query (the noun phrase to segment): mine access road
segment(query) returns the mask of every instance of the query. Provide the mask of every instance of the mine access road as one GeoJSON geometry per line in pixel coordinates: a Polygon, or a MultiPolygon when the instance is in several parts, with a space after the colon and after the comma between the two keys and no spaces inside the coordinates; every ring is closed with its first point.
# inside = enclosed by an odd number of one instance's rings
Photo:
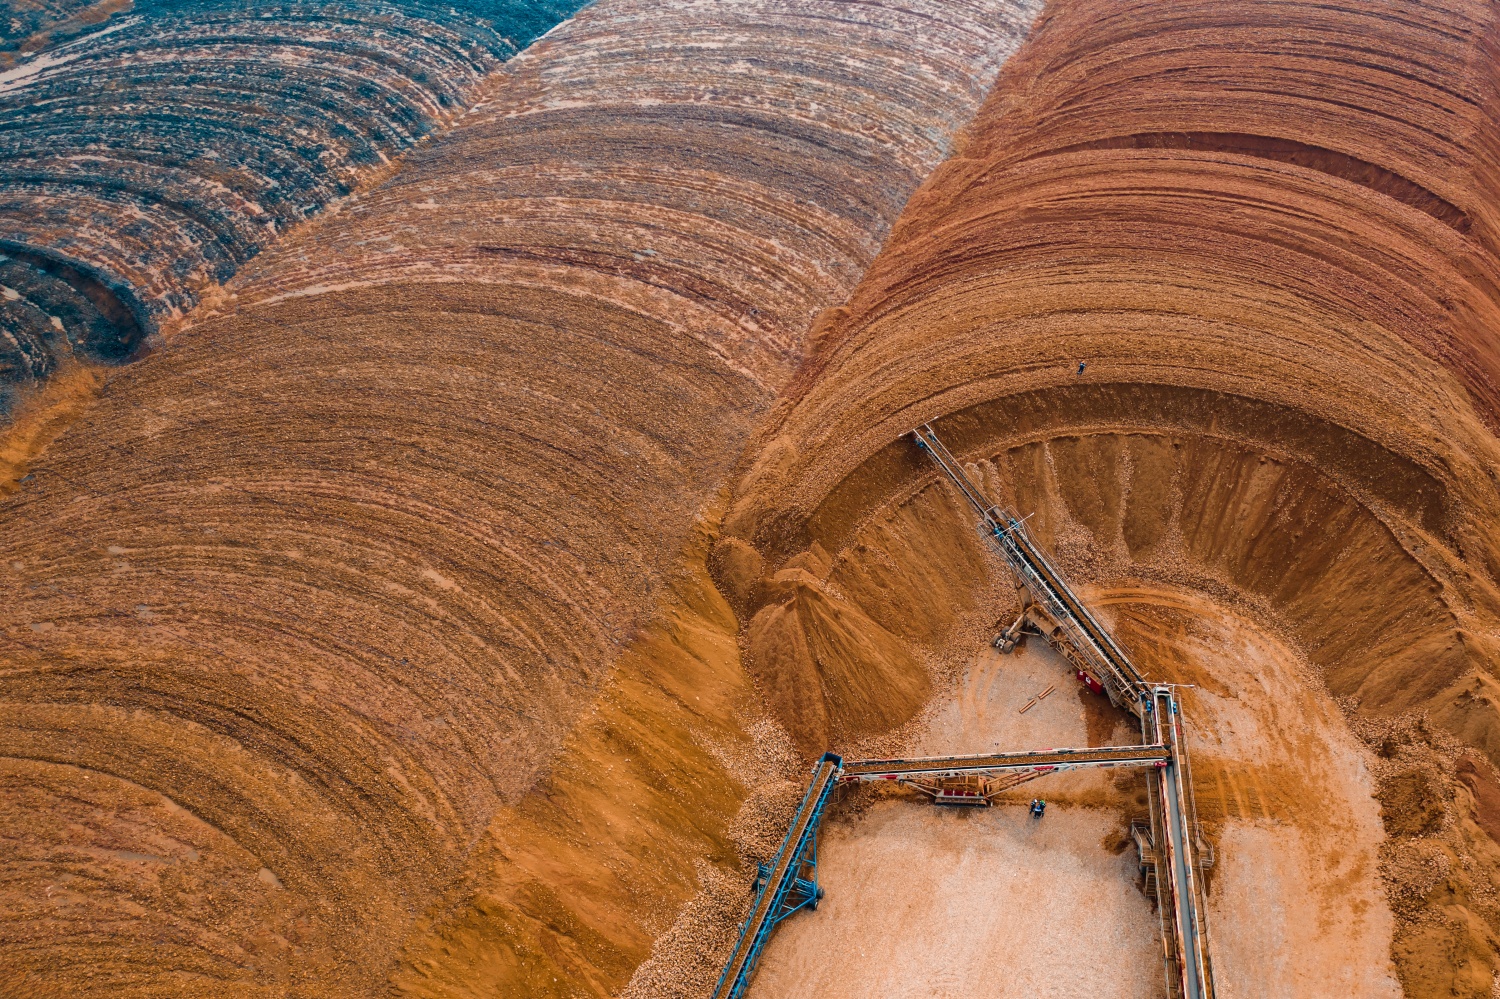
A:
{"type": "Polygon", "coordinates": [[[1075,667],[1079,680],[1139,718],[1142,745],[902,759],[847,761],[830,751],[814,765],[809,786],[773,862],[759,865],[755,900],[713,994],[715,999],[740,999],[748,989],[756,965],[775,926],[801,908],[815,909],[823,893],[817,881],[817,835],[820,821],[834,788],[841,783],[893,781],[915,788],[941,804],[987,805],[1001,792],[1050,773],[1083,768],[1147,767],[1151,806],[1150,829],[1137,838],[1142,864],[1153,868],[1167,987],[1174,999],[1213,999],[1215,992],[1210,964],[1201,871],[1204,861],[1198,839],[1181,713],[1172,685],[1147,682],[1026,531],[1023,520],[1012,511],[991,503],[927,424],[912,435],[969,502],[1017,578],[1024,597],[1021,616],[995,640],[996,647],[1009,652],[1024,633],[1040,634],[1075,667]]]}

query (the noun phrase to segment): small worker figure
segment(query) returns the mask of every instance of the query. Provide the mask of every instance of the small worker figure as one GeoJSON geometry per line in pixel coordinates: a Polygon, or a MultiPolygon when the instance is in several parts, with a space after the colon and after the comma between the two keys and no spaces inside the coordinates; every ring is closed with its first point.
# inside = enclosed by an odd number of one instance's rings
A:
{"type": "Polygon", "coordinates": [[[1082,375],[1084,373],[1086,366],[1086,362],[1079,362],[1077,373],[1078,375],[1082,375]]]}

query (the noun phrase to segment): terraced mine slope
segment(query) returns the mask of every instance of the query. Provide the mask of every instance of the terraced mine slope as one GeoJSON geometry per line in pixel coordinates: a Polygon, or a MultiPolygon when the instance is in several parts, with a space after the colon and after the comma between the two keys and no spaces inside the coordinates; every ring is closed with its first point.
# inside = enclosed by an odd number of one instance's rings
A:
{"type": "MultiPolygon", "coordinates": [[[[1475,2],[1308,4],[1270,0],[983,0],[599,0],[515,58],[464,18],[405,6],[356,26],[332,6],[286,6],[265,22],[126,14],[6,75],[14,137],[54,113],[80,136],[67,169],[17,139],[4,225],[14,227],[6,309],[52,294],[75,312],[34,310],[35,357],[58,356],[76,328],[84,356],[132,357],[142,332],[177,312],[159,346],[47,425],[7,436],[0,458],[23,467],[0,504],[0,993],[76,996],[699,996],[709,994],[746,909],[753,865],[778,844],[814,753],[894,756],[945,738],[1115,740],[1123,722],[1092,695],[1058,692],[1024,717],[1014,705],[1046,684],[1045,659],[976,660],[1013,590],[957,497],[904,435],[927,420],[995,499],[1017,509],[1153,680],[1186,683],[1198,809],[1220,862],[1207,879],[1222,992],[1491,997],[1500,947],[1500,692],[1492,668],[1500,649],[1500,9],[1475,2]],[[200,126],[234,157],[177,162],[83,148],[139,113],[119,91],[33,100],[116,60],[147,84],[163,63],[119,47],[164,30],[203,41],[203,73],[241,52],[288,54],[270,88],[327,162],[266,140],[239,108],[205,104],[138,133],[159,145],[200,126]],[[117,184],[126,161],[177,192],[117,184]],[[363,52],[374,95],[343,75],[363,52]]],[[[1063,787],[1042,835],[996,811],[964,826],[976,853],[1066,875],[1068,920],[1033,921],[1029,956],[995,949],[1013,931],[952,901],[953,927],[982,973],[1020,991],[1049,978],[1036,953],[1081,961],[1077,922],[1092,917],[1132,972],[1156,961],[1118,855],[1142,788],[1101,778],[1063,787]]],[[[766,951],[761,999],[801,994],[852,938],[808,922],[901,898],[877,872],[897,836],[937,864],[966,850],[953,825],[894,798],[833,814],[827,864],[853,887],[766,951]]],[[[847,981],[908,984],[917,962],[866,966],[847,981]]],[[[1101,987],[1093,964],[1065,976],[1079,994],[1101,987]]]]}
{"type": "MultiPolygon", "coordinates": [[[[1056,3],[1005,72],[964,147],[923,190],[751,456],[726,529],[771,569],[817,556],[825,568],[798,590],[875,622],[878,634],[939,650],[933,607],[983,608],[978,597],[918,540],[945,529],[968,531],[902,432],[929,418],[1002,502],[1032,514],[1034,531],[1092,584],[1170,583],[1247,612],[1303,652],[1380,752],[1388,833],[1382,869],[1399,922],[1393,952],[1408,996],[1490,994],[1499,914],[1494,906],[1493,773],[1461,754],[1500,758],[1495,661],[1500,648],[1500,545],[1496,544],[1500,353],[1497,319],[1497,29],[1494,10],[1479,4],[1120,3],[1056,3]]],[[[817,656],[786,659],[785,631],[822,627],[768,584],[745,583],[751,656],[838,686],[854,666],[817,656]]],[[[794,729],[807,712],[805,683],[778,707],[794,729]]],[[[1146,664],[1161,641],[1147,630],[1132,639],[1146,664]]]]}
{"type": "Polygon", "coordinates": [[[13,849],[0,893],[0,987],[105,995],[219,994],[369,995],[390,980],[410,994],[605,994],[620,987],[699,883],[740,869],[726,829],[746,791],[725,768],[748,753],[749,688],[737,667],[731,611],[707,583],[695,520],[715,499],[754,424],[796,367],[818,315],[848,297],[912,192],[946,154],[1026,28],[1029,9],[999,0],[882,3],[608,0],[592,6],[519,58],[445,138],[410,154],[398,174],[263,254],[234,281],[231,300],[113,379],[99,404],[48,451],[4,509],[0,620],[7,651],[0,816],[13,849]]]}
{"type": "Polygon", "coordinates": [[[579,0],[491,0],[458,8],[425,0],[335,3],[144,0],[103,27],[63,45],[52,44],[70,17],[80,31],[107,18],[111,10],[54,5],[12,10],[13,42],[33,52],[46,36],[48,49],[0,74],[0,286],[9,289],[0,303],[0,418],[6,417],[18,391],[36,387],[69,362],[115,364],[130,358],[163,323],[175,320],[284,231],[351,190],[464,108],[499,64],[581,5],[579,0]]]}

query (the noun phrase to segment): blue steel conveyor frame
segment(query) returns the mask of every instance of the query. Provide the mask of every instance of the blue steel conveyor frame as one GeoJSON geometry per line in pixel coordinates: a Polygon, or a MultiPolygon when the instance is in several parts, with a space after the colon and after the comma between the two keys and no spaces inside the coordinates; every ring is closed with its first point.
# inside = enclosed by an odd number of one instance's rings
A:
{"type": "Polygon", "coordinates": [[[814,767],[808,788],[777,854],[770,865],[761,865],[757,880],[757,894],[748,917],[713,994],[715,999],[740,999],[746,990],[760,955],[775,926],[801,908],[815,908],[822,893],[817,883],[816,847],[818,827],[824,810],[842,769],[842,758],[828,751],[814,767]]]}

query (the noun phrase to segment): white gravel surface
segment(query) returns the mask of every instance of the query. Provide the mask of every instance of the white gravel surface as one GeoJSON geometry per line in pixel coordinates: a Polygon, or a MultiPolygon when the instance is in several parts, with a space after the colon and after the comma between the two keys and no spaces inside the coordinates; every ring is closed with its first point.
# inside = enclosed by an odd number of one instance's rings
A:
{"type": "Polygon", "coordinates": [[[989,999],[1155,999],[1162,976],[1149,903],[1134,885],[1133,855],[1112,856],[1100,844],[1118,821],[1103,810],[1052,809],[1037,823],[1020,806],[961,812],[890,800],[877,804],[852,824],[832,826],[824,843],[821,879],[827,894],[816,913],[797,913],[772,938],[751,991],[751,999],[818,996],[822,999],[896,999],[982,997],[989,999]]]}

